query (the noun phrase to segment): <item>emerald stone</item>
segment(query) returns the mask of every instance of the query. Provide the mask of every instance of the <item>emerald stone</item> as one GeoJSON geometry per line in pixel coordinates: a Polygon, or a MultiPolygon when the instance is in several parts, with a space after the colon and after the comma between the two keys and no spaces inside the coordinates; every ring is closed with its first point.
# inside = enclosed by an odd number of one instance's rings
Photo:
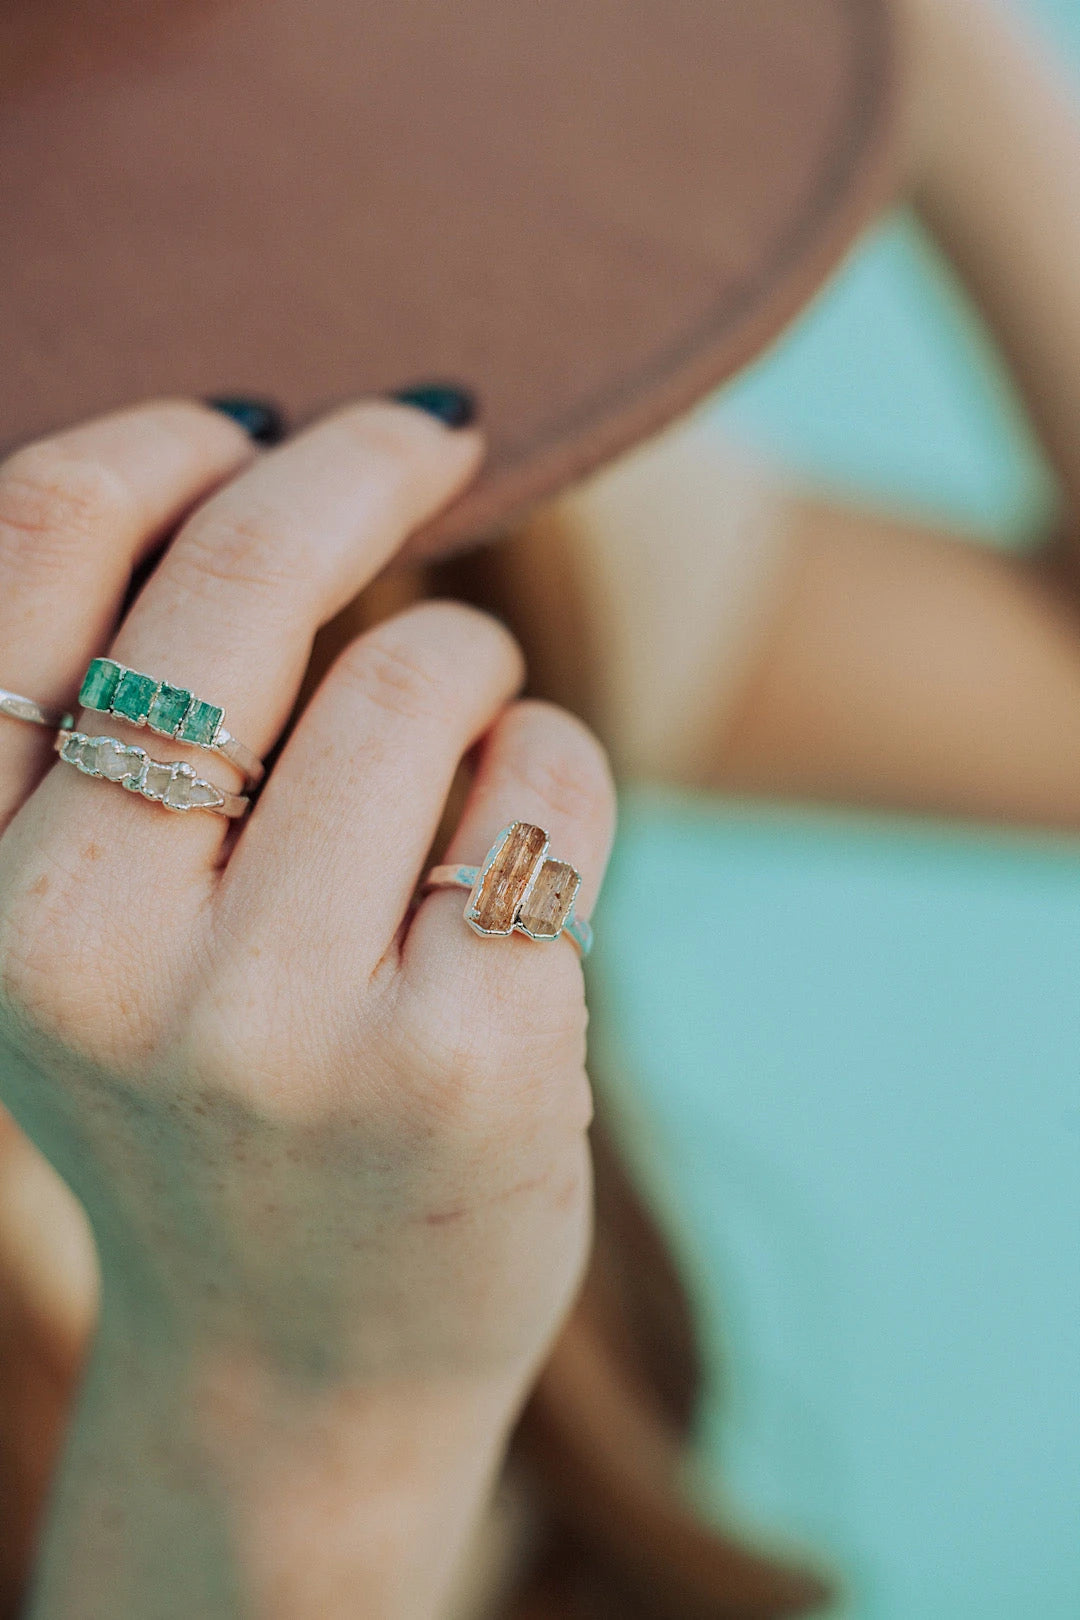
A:
{"type": "Polygon", "coordinates": [[[110,707],[113,714],[137,725],[144,724],[159,683],[152,678],[125,668],[113,695],[110,707]]]}
{"type": "Polygon", "coordinates": [[[107,712],[123,672],[121,666],[109,659],[95,658],[90,664],[83,681],[78,700],[81,706],[91,710],[107,712]]]}
{"type": "Polygon", "coordinates": [[[192,693],[162,682],[155,693],[148,712],[147,723],[152,730],[169,737],[175,737],[192,701],[192,693]]]}
{"type": "Polygon", "coordinates": [[[212,745],[225,711],[195,698],[192,702],[177,736],[180,740],[195,745],[208,747],[212,745]]]}

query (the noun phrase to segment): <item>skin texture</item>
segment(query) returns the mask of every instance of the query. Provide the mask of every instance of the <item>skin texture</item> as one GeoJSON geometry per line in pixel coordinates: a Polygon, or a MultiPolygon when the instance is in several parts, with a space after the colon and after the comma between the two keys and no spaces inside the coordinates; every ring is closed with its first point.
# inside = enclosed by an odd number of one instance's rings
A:
{"type": "MultiPolygon", "coordinates": [[[[398,930],[454,755],[497,718],[456,853],[473,860],[511,815],[533,816],[595,889],[608,833],[607,785],[590,743],[550,710],[500,706],[518,678],[513,653],[485,621],[428,617],[404,632],[408,658],[379,651],[376,685],[393,735],[424,725],[425,704],[407,675],[422,643],[445,654],[425,702],[454,736],[421,810],[420,750],[366,743],[343,802],[319,809],[307,791],[313,775],[324,788],[358,735],[353,694],[365,691],[364,656],[335,674],[287,748],[268,794],[235,851],[211,818],[175,820],[50,765],[44,734],[9,724],[0,736],[0,789],[11,824],[0,843],[6,1044],[12,1104],[90,1208],[103,1256],[105,1309],[99,1347],[62,1479],[40,1583],[40,1613],[175,1612],[264,1614],[353,1613],[440,1615],[453,1562],[514,1408],[572,1287],[586,1235],[580,997],[572,950],[513,941],[492,951],[461,929],[457,897],[432,896],[406,934],[398,930]],[[199,1554],[177,1572],[162,1525],[172,1513],[199,1554]]],[[[777,479],[760,507],[771,570],[736,660],[717,660],[703,588],[729,492],[705,466],[646,513],[633,480],[614,490],[602,524],[574,496],[558,512],[607,676],[595,716],[619,763],[636,773],[705,786],[1067,827],[1080,820],[1080,655],[1073,539],[1080,502],[1080,331],[1077,120],[1052,71],[986,0],[908,0],[911,61],[909,197],[968,282],[1012,367],[1062,484],[1066,522],[1053,560],[1006,561],[929,530],[795,496],[777,479]],[[643,591],[627,591],[627,556],[652,556],[663,534],[665,614],[642,611],[643,591]]],[[[152,430],[153,448],[123,472],[140,510],[99,514],[108,547],[79,528],[103,494],[94,480],[54,518],[41,506],[27,575],[26,504],[0,549],[0,635],[7,682],[59,703],[108,636],[133,560],[252,456],[229,426],[185,404],[94,430],[97,461],[152,430]]],[[[229,722],[243,739],[265,747],[283,718],[313,623],[378,565],[365,528],[330,586],[316,539],[335,530],[331,512],[290,509],[288,553],[276,558],[277,595],[231,546],[243,582],[217,621],[209,616],[227,580],[190,588],[174,572],[123,631],[118,654],[229,700],[229,722]],[[308,617],[295,644],[282,636],[297,600],[308,617]]],[[[92,1274],[76,1217],[22,1133],[0,1132],[2,1301],[27,1363],[55,1365],[62,1389],[94,1311],[92,1274]],[[20,1218],[35,1187],[49,1222],[20,1218]]],[[[551,568],[551,526],[543,520],[513,548],[523,584],[551,568]]],[[[468,471],[460,439],[438,478],[428,466],[424,495],[436,505],[468,471]]],[[[278,517],[300,476],[289,475],[259,512],[278,517]]],[[[354,468],[352,438],[323,467],[354,468]]],[[[419,512],[382,531],[383,555],[419,512]]]]}
{"type": "MultiPolygon", "coordinates": [[[[473,787],[448,858],[476,860],[515,814],[548,827],[555,848],[587,873],[586,913],[605,861],[612,820],[611,789],[600,749],[577,722],[545,705],[512,703],[522,661],[506,631],[472,609],[429,603],[370,631],[338,659],[291,735],[254,813],[237,835],[210,815],[170,816],[48,761],[46,734],[7,726],[0,760],[7,825],[0,846],[0,1066],[11,1111],[76,1192],[92,1224],[103,1276],[99,1327],[30,1611],[51,1616],[352,1614],[359,1583],[380,1616],[436,1614],[518,1402],[572,1295],[586,1250],[590,1214],[581,964],[570,945],[480,941],[461,922],[463,895],[433,895],[412,914],[409,905],[462,754],[483,738],[473,787]],[[326,1556],[305,1558],[314,1523],[325,1527],[326,1556]]],[[[402,406],[352,407],[257,461],[229,422],[191,404],[149,405],[17,454],[0,473],[1,641],[22,685],[70,681],[119,608],[129,568],[163,529],[188,514],[111,644],[118,659],[232,698],[229,721],[260,753],[272,745],[294,702],[315,631],[474,470],[481,445],[402,406]]]]}

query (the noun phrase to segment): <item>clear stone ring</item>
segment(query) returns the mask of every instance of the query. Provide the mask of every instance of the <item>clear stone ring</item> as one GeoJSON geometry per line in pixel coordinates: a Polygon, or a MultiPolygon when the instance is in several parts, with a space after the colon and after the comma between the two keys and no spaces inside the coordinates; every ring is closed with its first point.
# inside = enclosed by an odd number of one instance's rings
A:
{"type": "Polygon", "coordinates": [[[84,774],[115,783],[173,811],[202,809],[230,818],[242,816],[250,806],[250,800],[245,796],[232,793],[203,778],[186,762],[160,762],[150,758],[143,749],[108,736],[92,737],[77,731],[61,731],[53,744],[62,761],[73,766],[84,774]]]}
{"type": "Polygon", "coordinates": [[[224,728],[224,709],[204,702],[188,690],[128,668],[106,658],[94,658],[84,678],[78,700],[82,708],[111,715],[137,727],[145,726],[157,734],[222,754],[242,772],[249,787],[257,786],[265,771],[259,758],[224,728]]]}
{"type": "Polygon", "coordinates": [[[579,872],[567,863],[550,858],[548,833],[533,824],[514,822],[500,833],[481,866],[444,865],[431,868],[423,882],[422,892],[453,886],[471,891],[463,916],[472,929],[482,936],[506,936],[518,931],[537,941],[550,941],[565,933],[584,958],[592,948],[593,936],[590,924],[574,917],[574,906],[581,880],[579,872]]]}
{"type": "Polygon", "coordinates": [[[73,717],[66,713],[45,709],[34,701],[19,694],[0,688],[0,713],[14,719],[41,726],[53,730],[70,728],[73,723],[73,717]]]}

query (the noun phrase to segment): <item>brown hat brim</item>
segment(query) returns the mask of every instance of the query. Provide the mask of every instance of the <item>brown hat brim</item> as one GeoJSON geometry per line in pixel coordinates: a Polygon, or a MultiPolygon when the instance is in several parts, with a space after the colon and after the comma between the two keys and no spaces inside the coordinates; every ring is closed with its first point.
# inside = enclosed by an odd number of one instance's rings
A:
{"type": "Polygon", "coordinates": [[[75,22],[62,52],[5,94],[0,120],[0,213],[10,272],[0,333],[0,442],[11,444],[118,403],[159,393],[270,395],[299,420],[337,400],[433,378],[461,381],[479,396],[491,443],[486,473],[436,530],[447,543],[484,531],[666,423],[755,354],[804,303],[885,193],[894,120],[894,53],[886,0],[397,0],[237,0],[173,9],[168,22],[116,33],[90,51],[75,22]]]}

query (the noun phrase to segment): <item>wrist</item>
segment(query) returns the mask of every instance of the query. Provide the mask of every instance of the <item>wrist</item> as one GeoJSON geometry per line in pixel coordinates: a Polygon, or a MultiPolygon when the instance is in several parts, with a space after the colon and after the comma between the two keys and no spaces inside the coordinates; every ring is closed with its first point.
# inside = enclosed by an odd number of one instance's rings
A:
{"type": "Polygon", "coordinates": [[[442,1613],[471,1531],[483,1507],[525,1384],[524,1376],[499,1382],[462,1377],[360,1383],[282,1369],[231,1345],[184,1345],[129,1334],[106,1312],[60,1485],[34,1613],[60,1620],[101,1612],[146,1613],[143,1582],[156,1564],[183,1564],[163,1620],[197,1612],[206,1620],[230,1620],[241,1614],[260,1620],[351,1620],[361,1591],[365,1610],[391,1620],[433,1620],[442,1613]],[[68,1591],[65,1570],[80,1568],[79,1591],[68,1591]]]}
{"type": "Polygon", "coordinates": [[[352,1616],[358,1590],[364,1591],[366,1612],[412,1620],[441,1614],[471,1532],[484,1507],[520,1397],[520,1389],[460,1380],[322,1384],[297,1380],[229,1356],[200,1367],[194,1396],[202,1436],[236,1529],[236,1554],[257,1615],[276,1615],[272,1595],[287,1589],[292,1596],[281,1615],[352,1616]]]}

